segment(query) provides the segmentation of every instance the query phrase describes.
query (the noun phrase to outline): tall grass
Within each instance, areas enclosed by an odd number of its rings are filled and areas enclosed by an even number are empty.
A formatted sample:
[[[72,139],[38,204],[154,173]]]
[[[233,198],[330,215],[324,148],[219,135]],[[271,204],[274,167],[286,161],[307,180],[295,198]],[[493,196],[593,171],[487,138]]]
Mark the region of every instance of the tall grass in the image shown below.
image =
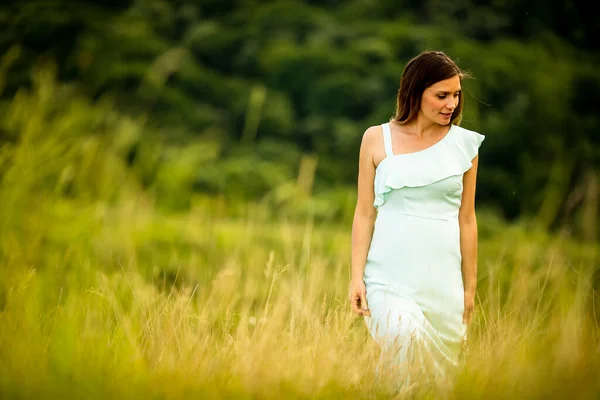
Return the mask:
[[[523,224],[507,226],[480,211],[479,280],[475,319],[469,329],[469,341],[453,386],[420,385],[406,395],[395,393],[393,375],[374,376],[379,352],[361,319],[352,315],[347,301],[350,258],[350,228],[347,224],[319,222],[308,214],[304,220],[270,219],[264,205],[247,205],[246,217],[232,219],[224,213],[214,213],[216,202],[202,201],[185,214],[166,214],[156,207],[154,199],[141,191],[120,157],[116,139],[135,135],[138,125],[115,115],[111,123],[94,114],[95,106],[83,103],[77,108],[47,112],[52,102],[43,103],[43,78],[39,88],[12,101],[3,128],[15,133],[13,143],[5,145],[0,197],[3,201],[0,246],[0,397],[5,398],[297,398],[378,398],[401,397],[462,399],[481,398],[594,398],[600,395],[600,339],[597,321],[598,307],[593,281],[597,266],[597,244],[583,244],[528,228]]]

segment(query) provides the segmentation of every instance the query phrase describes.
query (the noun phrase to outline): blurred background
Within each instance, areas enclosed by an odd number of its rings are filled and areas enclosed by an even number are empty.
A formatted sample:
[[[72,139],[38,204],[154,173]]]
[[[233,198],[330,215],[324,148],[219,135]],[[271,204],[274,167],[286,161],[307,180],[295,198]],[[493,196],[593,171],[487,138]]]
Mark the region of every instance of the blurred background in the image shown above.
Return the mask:
[[[463,126],[488,136],[481,152],[477,204],[508,220],[524,218],[549,229],[565,228],[579,237],[594,241],[598,236],[598,172],[600,144],[598,103],[599,90],[597,27],[592,11],[575,2],[515,1],[352,1],[150,0],[128,1],[14,1],[0,7],[2,64],[2,161],[8,163],[11,145],[23,134],[18,122],[9,123],[19,92],[51,85],[45,118],[56,118],[78,102],[87,107],[79,111],[80,127],[63,145],[94,138],[103,151],[113,151],[139,186],[165,209],[182,211],[205,199],[218,199],[229,212],[235,212],[238,202],[267,202],[271,211],[304,215],[310,208],[319,218],[349,220],[353,211],[360,137],[367,127],[385,122],[393,115],[400,76],[407,61],[424,50],[442,50],[474,77],[464,82],[466,101]],[[66,196],[77,196],[90,191],[91,182],[77,184],[81,168],[49,172],[42,185]],[[113,125],[126,119],[130,125],[117,132]],[[110,172],[99,169],[93,172],[105,178]],[[55,132],[45,131],[43,141]]]
[[[0,395],[16,398],[66,396],[78,391],[81,398],[144,397],[185,398],[185,391],[175,392],[173,382],[194,390],[271,398],[351,393],[374,396],[361,382],[374,364],[366,329],[350,313],[346,300],[350,269],[350,233],[355,204],[360,140],[367,127],[385,122],[393,115],[400,77],[406,62],[424,50],[442,50],[472,76],[463,82],[465,105],[462,127],[487,135],[480,149],[477,202],[480,241],[477,310],[472,329],[473,355],[453,398],[474,398],[497,390],[523,398],[600,394],[598,306],[599,272],[600,65],[599,26],[590,2],[517,0],[272,0],[18,0],[0,3]]]

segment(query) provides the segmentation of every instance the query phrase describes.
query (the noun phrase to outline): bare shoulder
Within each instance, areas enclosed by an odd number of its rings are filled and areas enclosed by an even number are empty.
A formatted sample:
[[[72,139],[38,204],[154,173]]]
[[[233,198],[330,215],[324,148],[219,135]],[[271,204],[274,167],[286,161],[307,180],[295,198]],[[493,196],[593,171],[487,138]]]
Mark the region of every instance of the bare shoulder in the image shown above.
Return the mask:
[[[380,125],[374,125],[376,126],[371,126],[366,129],[363,135],[363,140],[367,139],[368,140],[372,140],[379,137],[381,134],[382,129]]]
[[[381,140],[382,134],[381,135],[382,130],[381,126],[377,125],[378,126],[371,126],[367,128],[363,134],[362,139],[362,147],[367,147],[367,148],[375,146]]]

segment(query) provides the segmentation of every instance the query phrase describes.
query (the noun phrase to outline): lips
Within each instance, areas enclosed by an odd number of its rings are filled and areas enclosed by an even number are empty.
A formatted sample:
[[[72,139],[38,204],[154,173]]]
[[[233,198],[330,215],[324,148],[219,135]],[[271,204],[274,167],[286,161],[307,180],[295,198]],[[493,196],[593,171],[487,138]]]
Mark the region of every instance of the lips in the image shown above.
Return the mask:
[[[442,115],[447,118],[451,117],[452,113],[439,113]]]

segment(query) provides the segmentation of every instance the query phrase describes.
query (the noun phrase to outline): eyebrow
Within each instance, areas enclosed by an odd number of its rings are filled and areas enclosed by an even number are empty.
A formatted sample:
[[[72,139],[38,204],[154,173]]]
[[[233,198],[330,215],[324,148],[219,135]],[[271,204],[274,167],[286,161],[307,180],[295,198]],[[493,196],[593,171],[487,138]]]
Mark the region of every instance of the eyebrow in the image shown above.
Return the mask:
[[[436,95],[438,93],[446,94],[450,94],[452,92],[442,91],[436,91]],[[462,89],[460,89],[456,91],[453,93],[457,93],[462,91]]]

